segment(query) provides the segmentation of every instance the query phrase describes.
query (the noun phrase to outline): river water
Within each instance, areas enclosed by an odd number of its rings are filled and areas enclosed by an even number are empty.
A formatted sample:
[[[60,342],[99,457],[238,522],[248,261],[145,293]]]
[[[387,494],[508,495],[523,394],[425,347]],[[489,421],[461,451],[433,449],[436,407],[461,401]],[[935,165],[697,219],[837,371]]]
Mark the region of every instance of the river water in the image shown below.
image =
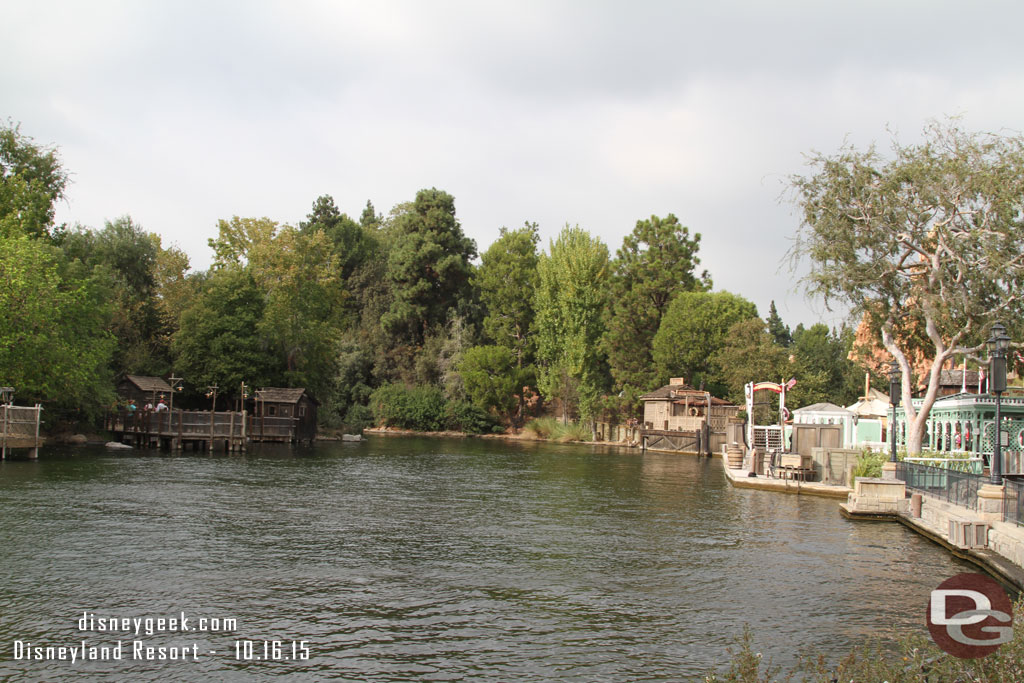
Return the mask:
[[[267,679],[379,681],[686,681],[724,664],[727,648],[749,623],[757,649],[786,666],[803,650],[838,653],[872,633],[923,631],[928,592],[946,578],[972,568],[898,524],[846,521],[832,500],[730,488],[718,460],[582,446],[373,436],[363,444],[329,443],[307,448],[260,448],[243,455],[111,454],[100,449],[48,450],[38,462],[10,461],[0,464],[0,680],[256,680]],[[45,647],[83,646],[120,659],[71,663]],[[154,621],[182,615],[189,621],[182,624]],[[150,659],[186,654],[185,661]]]

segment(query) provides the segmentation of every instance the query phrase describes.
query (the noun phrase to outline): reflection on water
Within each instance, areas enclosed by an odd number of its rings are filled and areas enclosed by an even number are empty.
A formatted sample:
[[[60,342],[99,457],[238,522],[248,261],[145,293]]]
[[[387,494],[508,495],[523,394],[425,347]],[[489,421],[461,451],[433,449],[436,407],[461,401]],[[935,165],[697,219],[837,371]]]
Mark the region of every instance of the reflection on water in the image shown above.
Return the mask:
[[[39,461],[0,464],[1,538],[4,580],[0,592],[0,676],[24,679],[154,680],[168,676],[195,681],[289,676],[299,680],[592,681],[685,680],[722,664],[727,645],[750,623],[759,649],[783,664],[805,649],[842,650],[866,635],[896,628],[923,631],[928,592],[944,579],[971,568],[897,524],[852,523],[839,516],[836,501],[730,488],[718,460],[573,446],[379,437],[360,444],[329,444],[300,449],[264,448],[242,456],[110,455],[101,451],[50,451]],[[13,661],[15,639],[42,645],[77,645],[84,637],[90,646],[142,639],[146,646],[199,645],[197,662],[97,662]],[[79,632],[76,622],[85,610],[106,617],[157,617],[179,615],[237,619],[234,633],[103,634]],[[254,657],[262,654],[262,641],[282,641],[284,656],[291,656],[291,641],[308,641],[311,657],[303,661],[236,660],[238,640],[255,640]]]

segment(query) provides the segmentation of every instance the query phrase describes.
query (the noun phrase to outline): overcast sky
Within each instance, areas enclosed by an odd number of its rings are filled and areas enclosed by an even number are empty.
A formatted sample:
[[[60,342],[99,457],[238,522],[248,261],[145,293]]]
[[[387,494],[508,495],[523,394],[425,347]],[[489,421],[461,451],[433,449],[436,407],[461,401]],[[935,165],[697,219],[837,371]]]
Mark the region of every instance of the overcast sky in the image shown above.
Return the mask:
[[[860,2],[474,1],[102,2],[0,1],[0,113],[40,143],[56,145],[73,180],[58,220],[95,227],[124,214],[189,253],[194,268],[207,268],[217,219],[240,215],[298,223],[319,194],[331,194],[341,210],[357,218],[369,199],[381,214],[430,186],[452,193],[463,229],[485,251],[503,227],[538,221],[544,245],[568,222],[603,238],[613,254],[639,218],[673,213],[702,238],[700,256],[716,287],[754,300],[762,317],[774,298],[786,323],[842,322],[842,316],[805,297],[785,258],[799,221],[792,205],[780,200],[788,176],[804,171],[804,153],[835,151],[843,142],[888,144],[890,128],[909,143],[929,120],[957,114],[967,129],[1016,132],[1024,127],[1024,2]]]

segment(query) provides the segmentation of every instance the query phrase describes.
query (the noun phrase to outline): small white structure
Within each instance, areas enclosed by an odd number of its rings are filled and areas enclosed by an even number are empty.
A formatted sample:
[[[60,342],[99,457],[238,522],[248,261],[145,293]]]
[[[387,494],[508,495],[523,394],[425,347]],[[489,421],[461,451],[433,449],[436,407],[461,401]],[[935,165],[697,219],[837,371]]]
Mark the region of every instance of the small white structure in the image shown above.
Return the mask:
[[[854,447],[868,447],[874,450],[885,450],[888,436],[888,426],[891,419],[889,397],[876,389],[869,388],[867,396],[861,398],[855,403],[846,408],[855,414],[855,438],[853,443]]]

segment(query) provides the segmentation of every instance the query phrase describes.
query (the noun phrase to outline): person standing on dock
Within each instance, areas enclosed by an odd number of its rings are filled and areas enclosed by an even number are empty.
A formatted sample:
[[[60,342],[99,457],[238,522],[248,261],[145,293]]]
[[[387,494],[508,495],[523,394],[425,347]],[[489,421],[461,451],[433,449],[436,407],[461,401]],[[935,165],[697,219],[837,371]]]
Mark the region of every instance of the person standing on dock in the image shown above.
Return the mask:
[[[160,412],[168,410],[168,407],[164,402],[162,398],[158,403],[156,407],[156,412]]]

